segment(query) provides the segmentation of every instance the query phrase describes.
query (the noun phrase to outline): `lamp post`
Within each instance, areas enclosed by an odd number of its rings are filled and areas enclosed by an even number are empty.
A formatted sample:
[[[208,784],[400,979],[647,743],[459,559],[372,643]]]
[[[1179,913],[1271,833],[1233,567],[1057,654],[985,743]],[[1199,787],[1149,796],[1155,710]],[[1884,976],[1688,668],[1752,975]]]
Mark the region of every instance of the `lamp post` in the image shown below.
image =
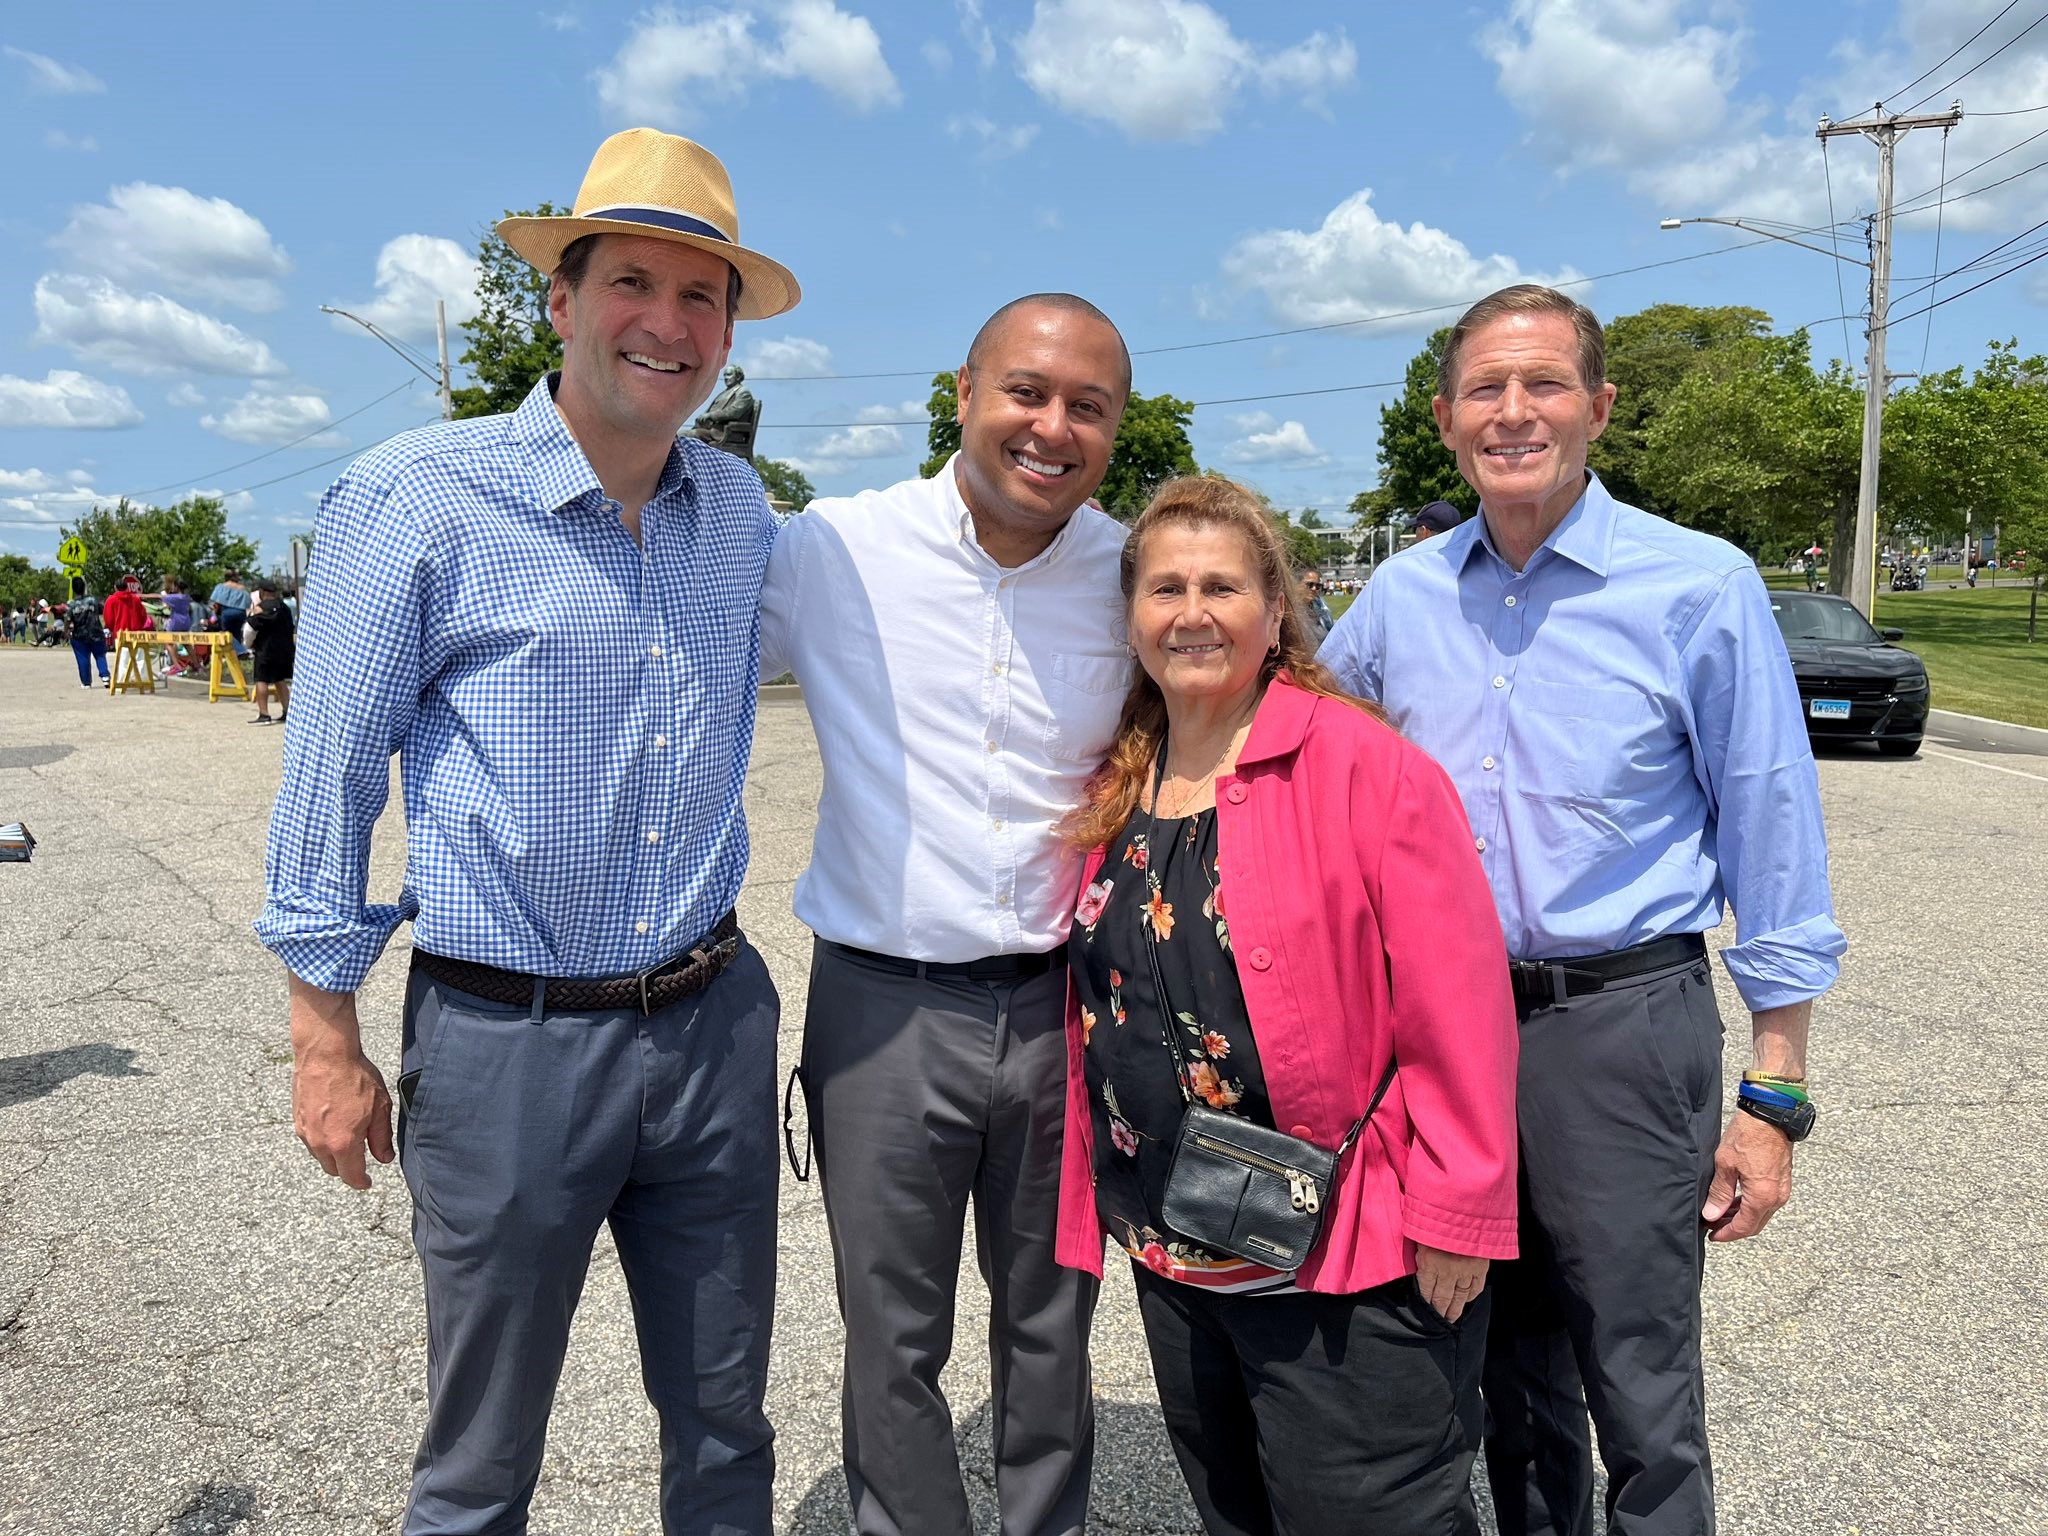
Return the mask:
[[[451,376],[447,346],[444,301],[436,300],[436,314],[439,349],[439,370],[438,375],[426,367],[376,325],[362,317],[340,308],[328,305],[318,306],[321,312],[347,319],[362,327],[436,385],[444,421],[453,419]]]

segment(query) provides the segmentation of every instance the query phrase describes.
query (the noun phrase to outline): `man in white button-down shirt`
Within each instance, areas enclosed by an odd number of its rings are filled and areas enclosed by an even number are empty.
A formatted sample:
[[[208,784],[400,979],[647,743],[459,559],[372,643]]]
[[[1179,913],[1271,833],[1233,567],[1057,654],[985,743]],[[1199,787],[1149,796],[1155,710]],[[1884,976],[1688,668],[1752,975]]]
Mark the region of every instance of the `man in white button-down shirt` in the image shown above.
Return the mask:
[[[812,862],[795,889],[795,912],[817,934],[801,1073],[821,1175],[846,1333],[843,1451],[857,1529],[866,1536],[967,1531],[971,1523],[939,1373],[950,1351],[965,1212],[974,1203],[981,1270],[990,1289],[997,1487],[1005,1536],[1063,1536],[1083,1529],[1094,1436],[1087,1345],[1096,1282],[1053,1260],[1066,1066],[1064,945],[1078,861],[1051,833],[1105,753],[1131,677],[1118,576],[1124,528],[1085,503],[1102,481],[1130,385],[1130,357],[1116,329],[1094,306],[1068,295],[1034,295],[1005,306],[981,329],[958,376],[961,448],[937,476],[846,499],[817,500],[781,532],[763,596],[763,676],[791,669],[802,687],[823,755],[824,781]]]

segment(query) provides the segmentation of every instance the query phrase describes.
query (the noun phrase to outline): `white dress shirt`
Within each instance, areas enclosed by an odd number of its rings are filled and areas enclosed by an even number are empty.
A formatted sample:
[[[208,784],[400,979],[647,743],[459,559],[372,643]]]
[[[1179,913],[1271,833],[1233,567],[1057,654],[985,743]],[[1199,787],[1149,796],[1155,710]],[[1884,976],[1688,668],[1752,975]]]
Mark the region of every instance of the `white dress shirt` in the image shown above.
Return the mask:
[[[1125,528],[1093,508],[1081,507],[1044,552],[1022,566],[1003,568],[981,548],[950,461],[938,475],[847,498],[815,501],[782,529],[770,560],[762,602],[762,678],[792,670],[803,690],[823,758],[823,788],[811,863],[795,888],[794,913],[822,939],[905,958],[945,963],[1051,950],[1065,940],[1080,860],[1052,831],[1105,755],[1136,665],[1128,652],[1118,569]]]

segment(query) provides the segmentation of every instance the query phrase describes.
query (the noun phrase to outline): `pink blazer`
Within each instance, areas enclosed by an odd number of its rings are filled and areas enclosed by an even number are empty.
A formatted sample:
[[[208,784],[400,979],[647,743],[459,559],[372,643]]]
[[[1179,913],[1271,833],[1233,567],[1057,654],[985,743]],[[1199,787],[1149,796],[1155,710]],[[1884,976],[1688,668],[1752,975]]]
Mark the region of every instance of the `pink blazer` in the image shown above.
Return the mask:
[[[1463,809],[1448,778],[1429,756],[1359,709],[1297,689],[1282,674],[1264,696],[1234,774],[1217,780],[1219,866],[1234,955],[1278,1128],[1333,1149],[1365,1107],[1392,1051],[1400,1064],[1386,1099],[1337,1169],[1322,1240],[1298,1274],[1309,1291],[1348,1294],[1413,1273],[1416,1243],[1495,1260],[1516,1255],[1516,1078],[1518,1039],[1501,928]],[[1067,1017],[1068,1080],[1057,1255],[1061,1264],[1101,1274],[1104,1236],[1094,1200],[1092,1127],[1083,1072],[1079,1008],[1070,983]],[[1098,847],[1085,862],[1082,889],[1092,882],[1106,852]]]

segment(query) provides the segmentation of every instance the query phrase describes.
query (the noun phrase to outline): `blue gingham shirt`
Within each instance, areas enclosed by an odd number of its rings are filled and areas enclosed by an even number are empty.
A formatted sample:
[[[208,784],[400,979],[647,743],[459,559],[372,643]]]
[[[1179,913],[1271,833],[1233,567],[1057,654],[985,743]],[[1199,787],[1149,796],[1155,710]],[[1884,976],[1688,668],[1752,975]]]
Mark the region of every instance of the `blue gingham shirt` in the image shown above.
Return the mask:
[[[301,631],[280,791],[272,814],[260,937],[298,977],[330,991],[356,991],[399,922],[413,920],[416,944],[429,952],[541,975],[592,976],[636,973],[683,950],[735,905],[748,855],[742,792],[757,704],[760,592],[775,529],[759,479],[744,461],[685,437],[672,450],[634,541],[559,414],[549,378],[513,414],[439,425],[403,435],[359,458],[323,498]],[[371,904],[366,889],[370,832],[387,799],[390,754],[399,753],[408,837],[407,876],[395,902]]]
[[[1514,958],[1549,959],[1602,952],[1717,926],[1725,898],[1736,910],[1738,942],[1721,956],[1745,1003],[1753,1012],[1810,999],[1834,984],[1846,942],[1834,919],[1817,778],[1791,665],[1754,564],[1732,545],[1616,502],[1592,476],[1585,493],[1519,573],[1497,554],[1482,515],[1385,562],[1318,652],[1346,686],[1385,705],[1396,727],[1445,766],[1461,794]]]

